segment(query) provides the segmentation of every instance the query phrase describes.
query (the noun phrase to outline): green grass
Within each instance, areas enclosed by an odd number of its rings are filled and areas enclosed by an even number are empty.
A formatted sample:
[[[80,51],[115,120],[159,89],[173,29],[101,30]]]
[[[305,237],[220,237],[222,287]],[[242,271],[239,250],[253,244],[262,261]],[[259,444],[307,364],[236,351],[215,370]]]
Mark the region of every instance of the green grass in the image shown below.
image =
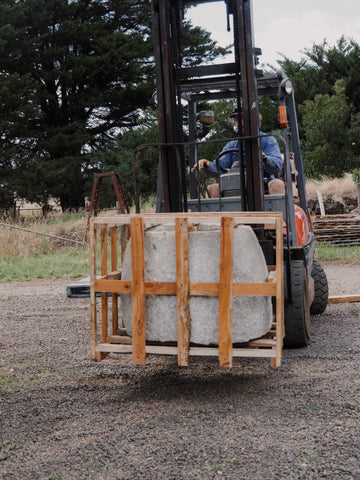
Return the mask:
[[[5,388],[13,384],[14,382],[14,380],[12,376],[10,375],[0,375],[0,390],[3,388]]]
[[[49,218],[36,218],[28,220],[26,224],[21,220],[13,223],[18,226],[29,228],[31,232],[24,231],[4,226],[0,228],[0,282],[23,281],[35,279],[64,278],[78,278],[88,276],[90,272],[89,257],[89,246],[74,245],[35,233],[40,232],[62,237],[66,236],[77,241],[82,241],[86,227],[87,219],[85,213],[80,214],[54,215]],[[348,247],[335,247],[328,244],[316,243],[315,258],[322,264],[360,264],[360,246]],[[96,256],[98,265],[100,259],[100,253],[98,250]],[[152,210],[151,202],[145,207]],[[110,254],[107,262],[110,263]]]
[[[88,247],[68,247],[60,249],[57,253],[47,254],[39,254],[22,257],[2,258],[0,261],[0,282],[23,281],[35,279],[58,278],[76,278],[88,276],[90,271],[89,260],[89,251]],[[360,263],[360,246],[348,247],[335,247],[331,245],[323,244],[316,244],[315,258],[322,263],[343,264],[343,263],[350,264]]]
[[[360,246],[344,247],[337,247],[330,244],[322,243],[316,243],[315,254],[315,259],[323,263],[329,262],[335,264],[360,264]]]
[[[89,259],[89,251],[87,247],[68,247],[60,249],[57,253],[47,254],[39,254],[22,257],[2,258],[0,261],[0,282],[7,282],[37,279],[56,278],[75,278],[88,276],[90,272]]]

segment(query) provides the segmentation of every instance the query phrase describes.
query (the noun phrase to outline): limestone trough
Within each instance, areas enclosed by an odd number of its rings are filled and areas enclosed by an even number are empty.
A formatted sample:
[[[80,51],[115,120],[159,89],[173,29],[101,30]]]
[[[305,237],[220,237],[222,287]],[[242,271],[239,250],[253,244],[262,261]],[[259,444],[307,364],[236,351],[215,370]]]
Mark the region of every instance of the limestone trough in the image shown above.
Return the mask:
[[[176,257],[174,228],[170,224],[146,229],[144,237],[145,263],[145,281],[162,282],[176,282]],[[196,231],[189,232],[189,272],[190,282],[219,282],[220,232],[220,226],[201,224]],[[232,335],[233,343],[242,343],[265,335],[270,329],[272,322],[272,305],[270,296],[234,296],[232,304]],[[267,282],[268,270],[262,250],[251,227],[240,225],[234,228],[233,282]],[[175,295],[147,295],[145,320],[146,326],[146,340],[158,342],[177,342],[177,300]],[[197,296],[190,296],[191,335],[190,341],[195,344],[204,345],[217,345],[219,336],[219,297]],[[132,317],[131,294],[121,293],[122,312],[127,334],[132,336]],[[131,280],[131,239],[127,246],[124,258],[122,272],[122,280]]]

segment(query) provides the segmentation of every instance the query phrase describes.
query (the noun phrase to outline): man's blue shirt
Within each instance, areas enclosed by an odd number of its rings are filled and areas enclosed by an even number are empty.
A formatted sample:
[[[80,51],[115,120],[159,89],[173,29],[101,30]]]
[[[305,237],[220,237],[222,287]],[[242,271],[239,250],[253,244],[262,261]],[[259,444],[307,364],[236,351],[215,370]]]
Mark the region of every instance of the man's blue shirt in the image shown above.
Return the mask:
[[[263,161],[264,171],[264,176],[269,180],[274,179],[274,174],[280,172],[283,167],[283,163],[279,147],[276,139],[272,136],[261,136],[261,148],[267,158],[266,162]],[[231,152],[220,157],[219,162],[219,166],[223,169],[230,169],[233,163],[239,160],[240,157],[238,149],[237,151]],[[218,178],[219,174],[216,163],[216,160],[210,163],[205,172],[210,176]],[[227,150],[239,148],[239,140],[232,140],[226,144],[222,151],[223,152]],[[265,133],[260,131],[260,135],[266,135]]]

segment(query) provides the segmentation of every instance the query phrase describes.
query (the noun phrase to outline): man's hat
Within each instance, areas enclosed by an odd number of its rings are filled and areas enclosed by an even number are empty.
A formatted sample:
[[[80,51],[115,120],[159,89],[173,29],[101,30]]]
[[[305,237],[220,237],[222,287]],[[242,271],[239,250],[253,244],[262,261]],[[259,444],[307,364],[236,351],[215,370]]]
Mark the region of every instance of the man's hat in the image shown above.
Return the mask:
[[[238,112],[238,108],[236,105],[233,109],[233,111],[231,115],[230,114],[230,118],[238,117],[239,116]],[[242,115],[242,110],[240,110],[240,115]]]

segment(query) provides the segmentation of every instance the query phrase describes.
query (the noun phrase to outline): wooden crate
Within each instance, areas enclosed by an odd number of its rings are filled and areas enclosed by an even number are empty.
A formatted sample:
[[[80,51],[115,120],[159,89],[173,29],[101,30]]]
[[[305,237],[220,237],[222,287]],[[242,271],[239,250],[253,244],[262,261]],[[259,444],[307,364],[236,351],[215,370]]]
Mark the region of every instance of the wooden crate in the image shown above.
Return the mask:
[[[91,220],[90,233],[90,261],[91,265],[90,286],[91,318],[91,360],[100,361],[109,353],[132,353],[133,364],[145,364],[147,354],[177,355],[179,366],[188,366],[190,356],[218,356],[221,367],[232,367],[233,357],[270,357],[272,366],[280,366],[284,333],[283,302],[283,261],[282,214],[278,212],[221,212],[219,213],[178,213],[121,215],[108,217],[96,217]],[[245,225],[256,226],[265,230],[273,230],[276,237],[276,264],[268,267],[269,273],[267,281],[260,283],[233,283],[233,230],[236,225]],[[237,295],[250,296],[275,296],[275,312],[271,329],[264,337],[239,345],[232,345],[232,297]],[[193,283],[189,281],[189,257],[188,234],[192,226],[200,223],[211,223],[220,225],[220,277],[218,283]],[[161,282],[145,281],[144,266],[144,229],[163,223],[174,224],[176,251],[176,282]],[[177,343],[173,345],[148,343],[145,338],[145,327],[146,295],[177,295]],[[190,313],[189,304],[191,296],[219,296],[219,341],[216,347],[190,345]],[[132,280],[121,280],[121,270],[117,266],[119,230],[123,231],[127,227],[131,238]],[[122,293],[132,294],[132,338],[119,328],[118,296]],[[98,331],[96,295],[101,292],[101,341]],[[100,248],[100,276],[96,270],[96,252]],[[108,325],[109,303],[111,304],[111,313],[112,325]],[[108,273],[108,250],[110,250],[109,260],[111,267]]]

